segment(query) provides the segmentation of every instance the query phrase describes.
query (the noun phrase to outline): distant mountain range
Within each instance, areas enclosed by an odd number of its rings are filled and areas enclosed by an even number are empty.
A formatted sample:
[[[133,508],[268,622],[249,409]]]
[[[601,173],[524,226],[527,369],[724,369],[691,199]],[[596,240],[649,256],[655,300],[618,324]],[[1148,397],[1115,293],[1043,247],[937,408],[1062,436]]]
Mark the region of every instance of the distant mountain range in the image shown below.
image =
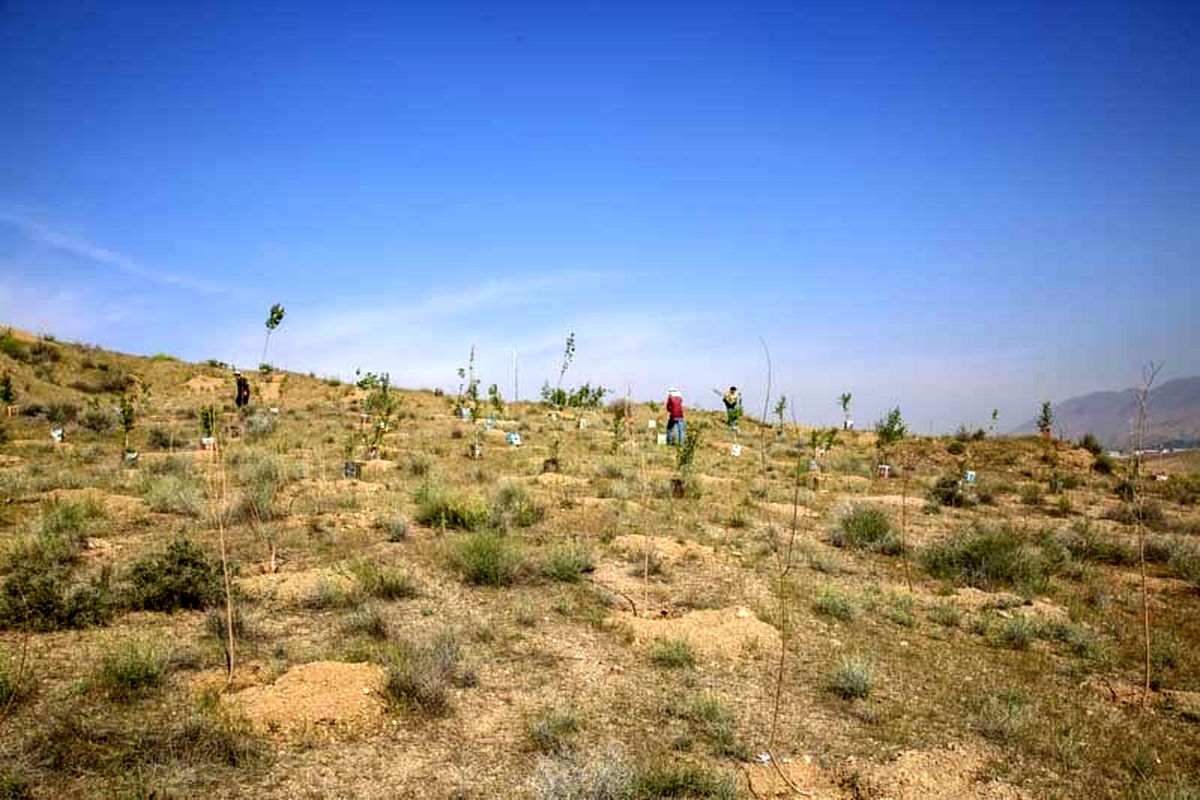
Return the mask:
[[[1077,439],[1090,431],[1109,448],[1125,449],[1129,448],[1132,425],[1137,412],[1137,394],[1134,388],[1121,391],[1100,391],[1072,398],[1053,406],[1055,434]],[[1145,446],[1178,445],[1200,445],[1200,376],[1171,380],[1152,390],[1148,399]],[[1037,432],[1036,420],[1032,419],[1012,432],[1017,435]]]

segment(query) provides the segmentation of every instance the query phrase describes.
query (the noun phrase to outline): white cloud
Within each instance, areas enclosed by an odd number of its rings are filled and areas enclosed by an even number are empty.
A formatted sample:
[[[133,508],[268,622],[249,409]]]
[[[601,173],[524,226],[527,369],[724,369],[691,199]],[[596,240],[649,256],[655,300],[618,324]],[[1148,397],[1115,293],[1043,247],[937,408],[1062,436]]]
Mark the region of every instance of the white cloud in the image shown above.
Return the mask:
[[[0,221],[17,228],[32,241],[66,254],[97,264],[107,266],[130,276],[159,285],[169,286],[210,295],[223,295],[232,293],[230,289],[207,282],[180,275],[158,268],[148,267],[127,256],[20,216],[0,212]]]

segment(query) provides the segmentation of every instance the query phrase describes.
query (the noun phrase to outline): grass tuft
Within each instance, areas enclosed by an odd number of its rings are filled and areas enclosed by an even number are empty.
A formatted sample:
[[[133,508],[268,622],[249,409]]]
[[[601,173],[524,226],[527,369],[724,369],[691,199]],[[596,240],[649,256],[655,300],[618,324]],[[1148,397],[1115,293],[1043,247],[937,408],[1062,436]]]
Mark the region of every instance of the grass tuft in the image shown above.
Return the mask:
[[[866,662],[858,658],[847,658],[842,661],[831,677],[829,683],[829,689],[843,699],[857,699],[866,698],[871,692],[873,681],[873,672]]]

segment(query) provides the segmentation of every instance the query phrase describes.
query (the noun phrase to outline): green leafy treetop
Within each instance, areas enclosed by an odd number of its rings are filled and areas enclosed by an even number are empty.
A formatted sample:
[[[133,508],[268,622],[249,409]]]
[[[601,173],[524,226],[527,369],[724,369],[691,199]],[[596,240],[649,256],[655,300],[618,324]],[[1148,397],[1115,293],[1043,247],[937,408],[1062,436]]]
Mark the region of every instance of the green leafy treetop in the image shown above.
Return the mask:
[[[120,418],[121,426],[124,436],[124,451],[129,452],[129,435],[135,427],[136,414],[134,404],[131,398],[127,394],[121,396],[120,403]]]
[[[10,375],[6,373],[0,380],[0,403],[6,405],[12,405],[15,400],[15,392],[13,388],[12,380]]]
[[[877,438],[877,448],[882,459],[886,459],[892,447],[904,438],[907,433],[907,426],[903,421],[900,408],[896,407],[889,412],[885,418],[878,421],[875,426],[875,431]]]
[[[267,362],[267,351],[269,344],[270,334],[280,325],[284,318],[285,314],[285,309],[281,304],[275,303],[270,308],[265,324],[267,330],[263,353],[260,363],[265,365]]]
[[[1040,413],[1037,422],[1038,429],[1042,436],[1048,438],[1051,436],[1053,417],[1052,405],[1050,401],[1046,400],[1042,404]]]

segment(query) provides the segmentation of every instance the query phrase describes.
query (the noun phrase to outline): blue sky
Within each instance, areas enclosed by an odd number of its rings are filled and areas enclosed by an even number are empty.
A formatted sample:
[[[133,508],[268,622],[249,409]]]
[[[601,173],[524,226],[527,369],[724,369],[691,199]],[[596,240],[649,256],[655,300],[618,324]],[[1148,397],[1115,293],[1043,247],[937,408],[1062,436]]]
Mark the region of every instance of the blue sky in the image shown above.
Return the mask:
[[[257,364],[267,306],[283,301],[289,315],[271,343],[272,362],[325,374],[388,370],[403,385],[448,386],[474,343],[484,381],[511,386],[511,350],[517,349],[524,396],[554,374],[566,331],[576,330],[579,354],[567,382],[590,380],[648,399],[679,385],[692,403],[715,404],[711,388],[737,383],[756,404],[765,378],[759,336],[770,345],[778,386],[795,399],[802,422],[836,421],[836,395],[851,389],[861,425],[898,403],[919,431],[981,421],[998,406],[1003,428],[1031,417],[1040,399],[1133,384],[1145,359],[1166,360],[1164,379],[1200,373],[1200,7],[1193,3],[506,3],[367,4],[6,2],[0,17],[0,320],[114,348]]]

